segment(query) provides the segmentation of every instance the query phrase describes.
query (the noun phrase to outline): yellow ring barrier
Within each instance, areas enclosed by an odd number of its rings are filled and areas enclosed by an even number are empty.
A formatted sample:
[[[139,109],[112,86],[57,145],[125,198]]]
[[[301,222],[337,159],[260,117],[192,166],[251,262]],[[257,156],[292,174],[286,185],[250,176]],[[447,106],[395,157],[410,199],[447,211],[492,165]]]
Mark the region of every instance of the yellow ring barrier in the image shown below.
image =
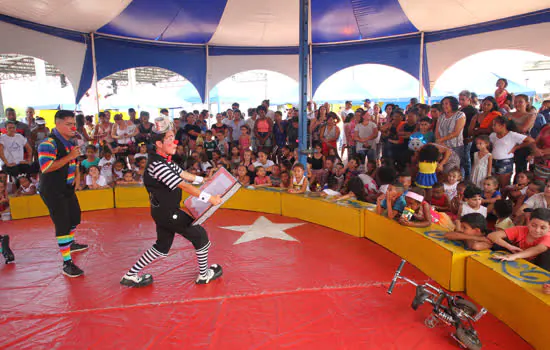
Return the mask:
[[[542,283],[550,281],[550,273],[524,261],[500,263],[491,260],[489,252],[476,252],[465,250],[461,244],[449,241],[443,237],[444,230],[436,225],[423,229],[405,227],[374,212],[374,205],[356,201],[333,202],[311,194],[301,195],[291,194],[275,189],[241,189],[228,201],[224,204],[222,208],[277,214],[295,218],[335,229],[357,237],[365,237],[406,259],[446,289],[453,291],[466,291],[469,296],[482,305],[517,332],[521,336],[537,348],[543,348],[550,343],[550,333],[544,331],[550,320],[550,296],[542,294]],[[135,186],[101,190],[76,192],[83,211],[113,208],[149,207],[148,197],[145,188]],[[10,198],[10,205],[13,220],[49,215],[39,195]]]

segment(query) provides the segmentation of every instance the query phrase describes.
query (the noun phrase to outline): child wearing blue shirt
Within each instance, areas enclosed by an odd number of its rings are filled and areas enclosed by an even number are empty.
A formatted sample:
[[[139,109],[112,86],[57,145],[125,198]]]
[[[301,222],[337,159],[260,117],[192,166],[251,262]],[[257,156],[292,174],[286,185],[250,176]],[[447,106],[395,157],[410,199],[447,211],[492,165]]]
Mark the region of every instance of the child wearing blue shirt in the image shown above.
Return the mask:
[[[425,139],[426,143],[431,143],[435,142],[435,136],[433,131],[431,131],[432,125],[432,119],[428,118],[429,117],[425,117],[421,119],[419,123],[419,128],[420,132],[424,137],[424,141]]]
[[[381,215],[385,215],[389,218],[392,219],[401,213],[405,209],[406,205],[405,194],[404,195],[405,189],[402,183],[398,183],[394,183],[396,184],[390,185],[385,195],[380,196],[377,200],[377,205],[376,212]]]

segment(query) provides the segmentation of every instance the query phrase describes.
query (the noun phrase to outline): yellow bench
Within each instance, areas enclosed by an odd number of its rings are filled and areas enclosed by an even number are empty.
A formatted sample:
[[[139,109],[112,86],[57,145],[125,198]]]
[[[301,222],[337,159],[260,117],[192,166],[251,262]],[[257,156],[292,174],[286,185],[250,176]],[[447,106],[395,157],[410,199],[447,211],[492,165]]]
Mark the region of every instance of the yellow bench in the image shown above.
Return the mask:
[[[365,237],[384,247],[410,262],[445,288],[452,291],[465,291],[466,257],[476,252],[465,250],[462,244],[443,238],[444,231],[439,225],[433,225],[429,228],[415,228],[403,226],[394,220],[390,220],[371,211],[365,209]]]
[[[335,202],[312,196],[286,193],[281,193],[281,207],[282,215],[295,218],[314,223],[347,233],[356,237],[364,237],[364,216],[362,215],[363,209],[355,206],[349,203],[342,203],[336,204]]]
[[[243,210],[268,213],[281,215],[281,191],[275,191],[259,189],[246,189],[242,188],[234,194],[221,208]]]
[[[494,253],[486,251],[471,255],[467,260],[466,291],[469,296],[514,330],[537,349],[548,349],[550,345],[550,333],[548,329],[550,322],[550,295],[542,294],[542,284],[550,282],[550,273],[524,260],[520,260],[512,262],[500,262],[489,259]]]
[[[34,195],[30,196],[10,197],[10,208],[12,219],[21,219],[45,216],[49,215],[48,210],[39,195]],[[95,190],[77,191],[76,193],[82,211],[89,211],[114,208],[114,198],[112,189],[103,189],[101,190]]]

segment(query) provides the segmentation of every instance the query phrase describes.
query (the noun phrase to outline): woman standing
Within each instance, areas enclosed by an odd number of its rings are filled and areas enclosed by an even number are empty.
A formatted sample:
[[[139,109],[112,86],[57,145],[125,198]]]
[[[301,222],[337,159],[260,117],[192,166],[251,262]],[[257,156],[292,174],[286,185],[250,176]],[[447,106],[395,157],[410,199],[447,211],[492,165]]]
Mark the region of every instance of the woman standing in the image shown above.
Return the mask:
[[[328,113],[326,108],[323,104],[319,109],[316,114],[316,117],[311,120],[310,127],[309,132],[310,130],[312,140],[312,144],[315,144],[316,142],[320,142],[320,131],[322,127],[326,124],[327,117],[327,113]]]
[[[466,117],[464,113],[459,110],[459,102],[454,96],[446,96],[441,102],[442,110],[443,112],[438,121],[435,134],[437,144],[444,145],[452,149],[456,154],[461,155],[461,164],[465,164],[463,159],[464,155],[464,143],[463,132],[466,121]]]
[[[518,133],[528,136],[530,131],[534,124],[536,119],[536,113],[531,113],[531,109],[528,97],[522,93],[514,97],[514,106],[517,111],[506,114],[505,117],[510,120],[515,124]],[[522,172],[527,170],[527,158],[530,154],[531,150],[528,148],[523,148],[517,150],[514,154],[514,161],[516,169],[515,168],[516,173]]]
[[[474,138],[480,135],[489,135],[493,132],[492,128],[494,119],[500,115],[498,104],[494,97],[488,96],[482,100],[481,109],[481,113],[477,114],[472,120],[469,126],[469,131],[468,133],[470,137]]]
[[[123,120],[122,114],[116,114],[114,118],[115,123],[113,127],[111,136],[116,141],[118,152],[116,152],[118,156],[124,158],[128,157],[131,153],[135,153],[134,146],[135,141],[134,137],[138,134],[138,130],[133,122]]]
[[[267,110],[265,106],[261,105],[257,107],[258,116],[254,126],[254,133],[257,145],[258,151],[264,151],[268,154],[271,154],[272,142],[273,128],[273,124],[272,120],[266,117]]]
[[[327,125],[322,128],[320,132],[320,139],[321,137],[323,155],[327,156],[330,148],[336,149],[336,144],[338,139],[340,135],[340,131],[336,124],[339,120],[338,116],[334,112],[330,112],[328,115]]]
[[[112,124],[110,121],[110,113],[106,112],[99,112],[99,122],[96,126],[94,132],[94,138],[98,143],[100,147],[108,147],[112,152],[113,144],[113,140],[111,130],[112,132]]]
[[[241,111],[237,109],[233,111],[233,120],[229,121],[227,125],[230,129],[230,136],[231,148],[235,147],[239,148],[239,141],[241,134],[241,127],[245,125],[246,124],[242,117]]]

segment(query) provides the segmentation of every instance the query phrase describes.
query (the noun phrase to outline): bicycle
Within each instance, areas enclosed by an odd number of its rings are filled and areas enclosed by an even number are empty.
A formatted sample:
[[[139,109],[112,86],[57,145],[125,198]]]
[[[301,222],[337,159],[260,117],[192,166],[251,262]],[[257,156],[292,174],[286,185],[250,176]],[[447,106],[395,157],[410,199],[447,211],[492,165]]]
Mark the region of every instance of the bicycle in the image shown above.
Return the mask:
[[[415,286],[416,288],[416,293],[411,305],[413,310],[417,310],[420,306],[426,302],[432,305],[433,309],[431,314],[426,319],[424,323],[429,328],[433,328],[439,325],[451,326],[455,328],[455,332],[450,334],[461,347],[471,350],[481,350],[482,344],[474,328],[473,324],[488,312],[484,307],[480,311],[476,305],[458,295],[451,295],[444,290],[431,285],[427,283],[421,285],[406,277],[400,274],[406,262],[403,258],[394,276],[387,293],[391,295],[395,286],[397,281],[401,279]]]

